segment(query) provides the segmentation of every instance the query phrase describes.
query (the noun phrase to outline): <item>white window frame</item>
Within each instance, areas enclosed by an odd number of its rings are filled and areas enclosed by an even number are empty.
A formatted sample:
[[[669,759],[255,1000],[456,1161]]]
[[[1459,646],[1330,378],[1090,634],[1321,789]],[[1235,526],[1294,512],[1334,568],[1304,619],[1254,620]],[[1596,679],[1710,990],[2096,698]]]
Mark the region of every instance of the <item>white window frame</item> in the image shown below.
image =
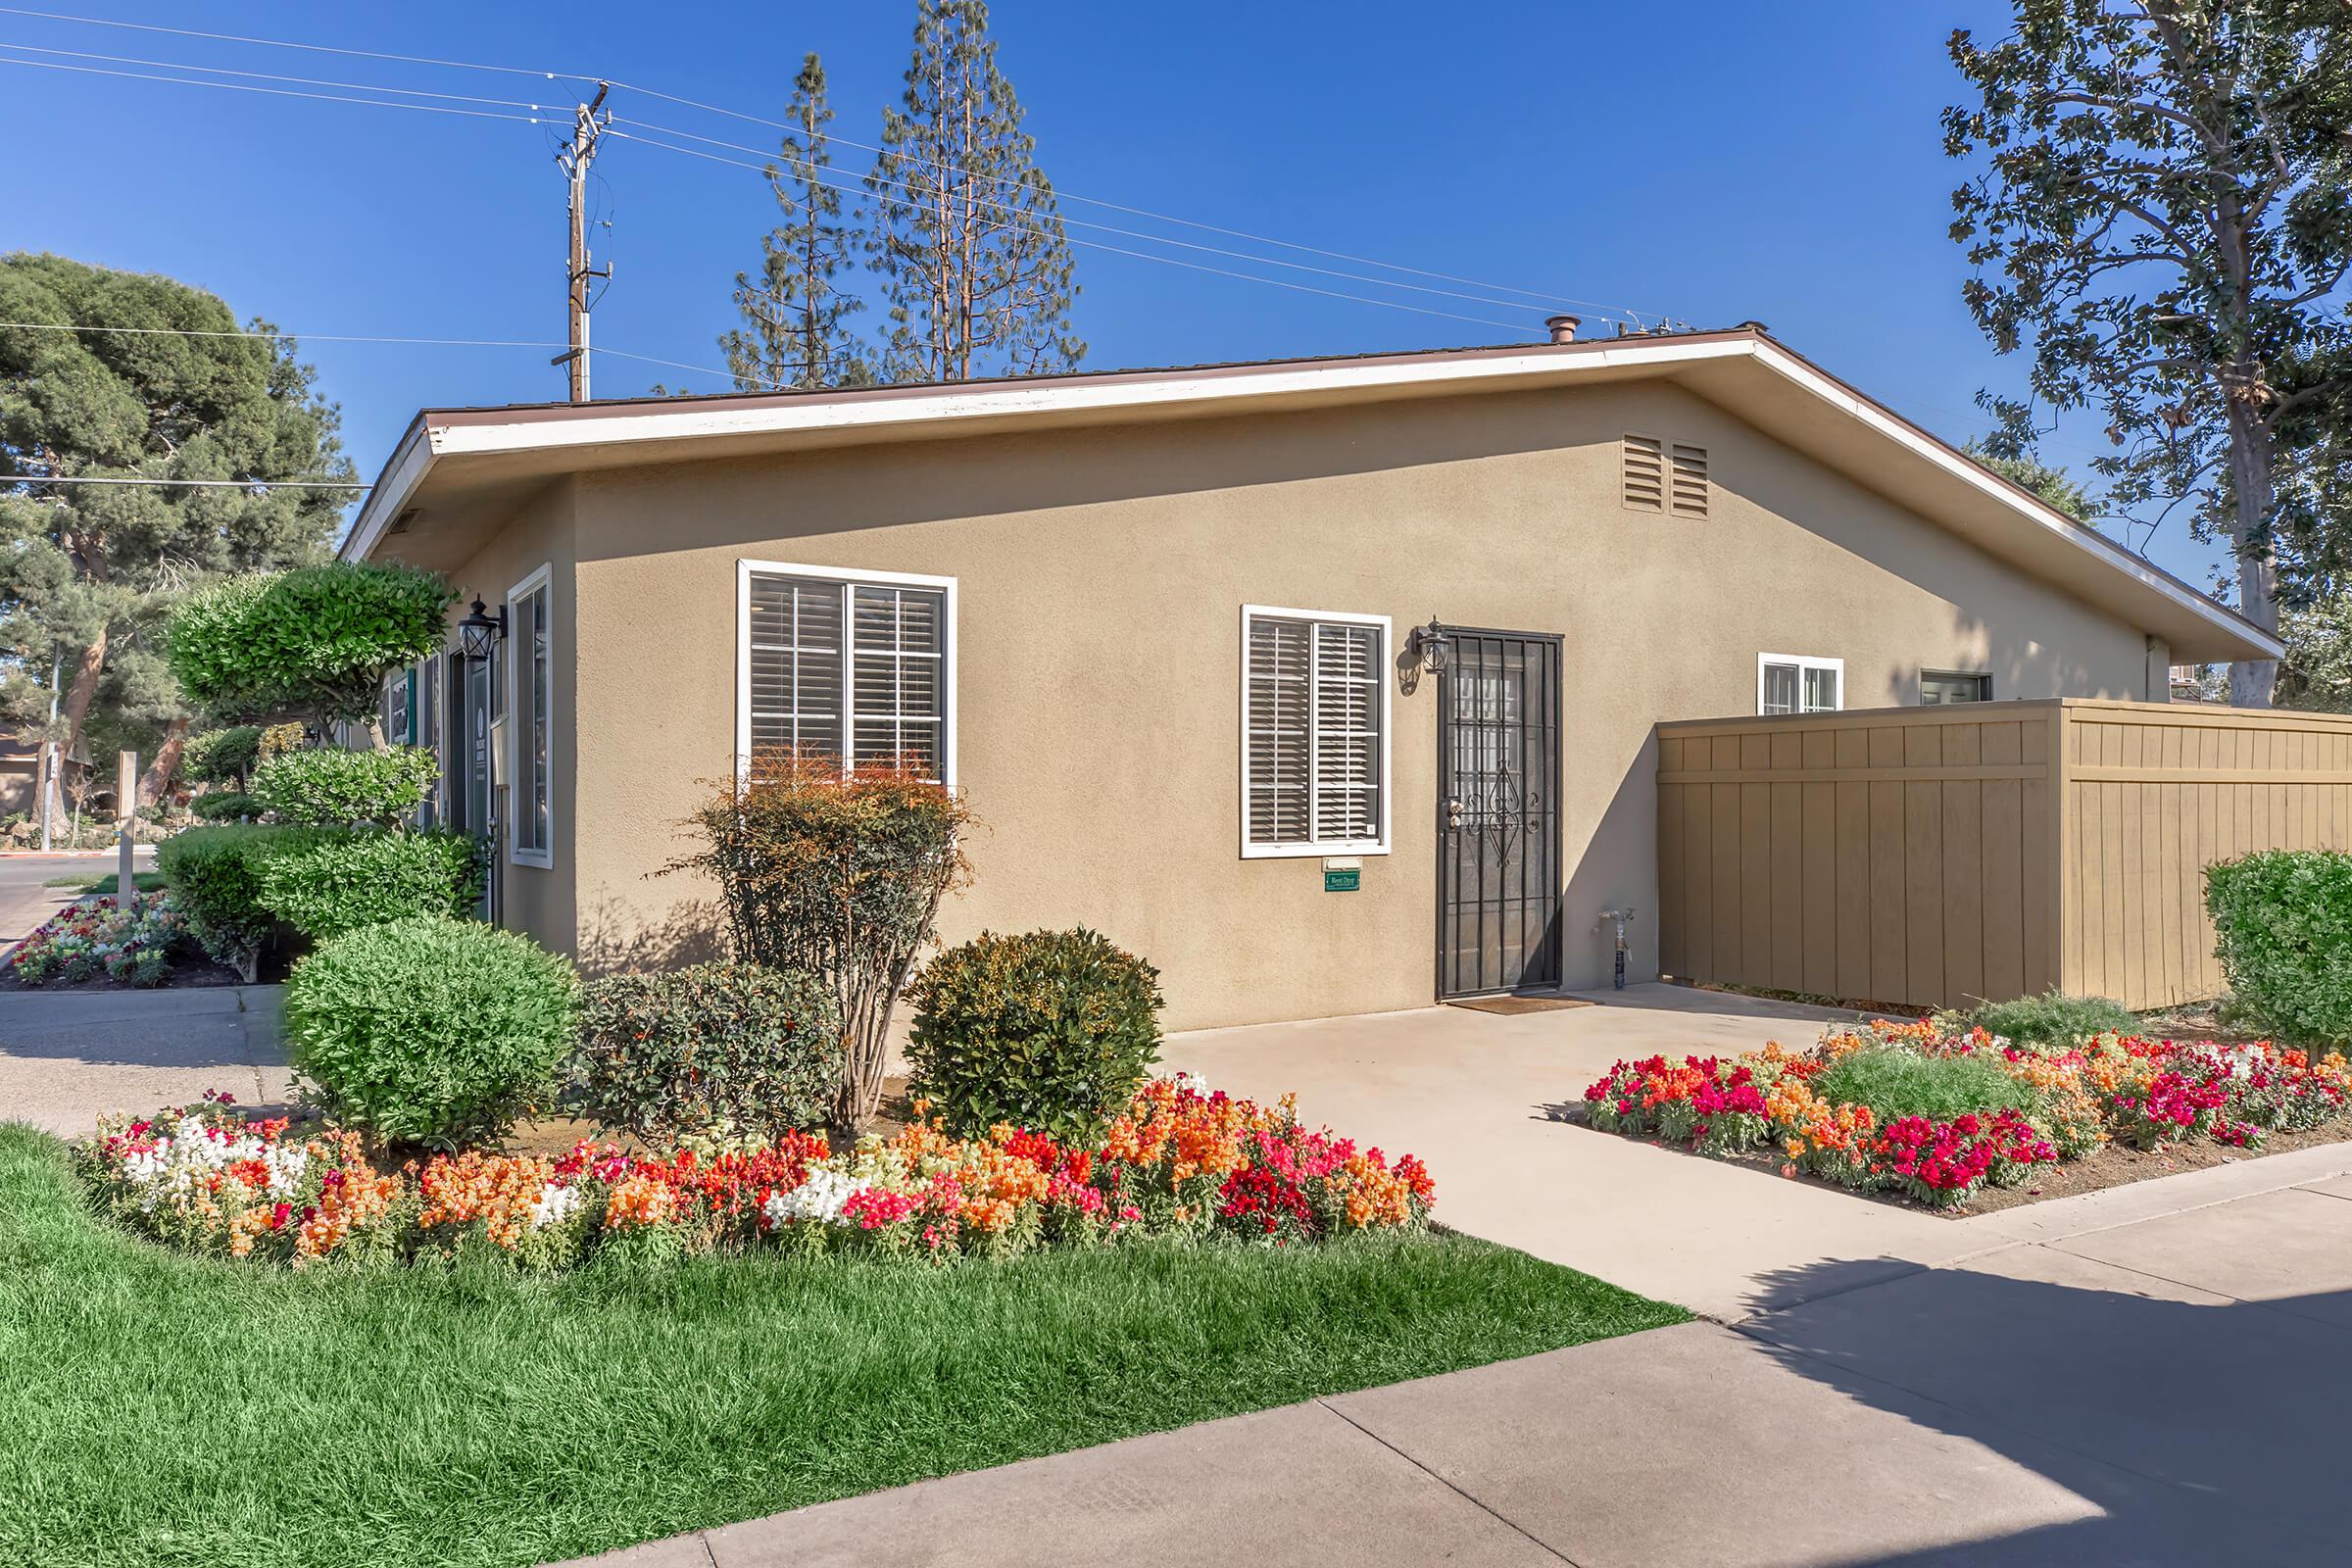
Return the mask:
[[[1755,711],[1760,716],[1794,716],[1795,715],[1766,715],[1766,681],[1768,668],[1773,665],[1795,666],[1798,671],[1798,703],[1803,701],[1804,673],[1809,670],[1826,670],[1836,673],[1838,680],[1838,704],[1834,709],[1820,710],[1797,709],[1796,713],[1843,710],[1846,688],[1842,659],[1764,653],[1758,656],[1755,695]]]
[[[1971,669],[1952,666],[1923,666],[1918,671],[1919,706],[1973,706],[1994,701],[1992,673],[1989,669]],[[1948,705],[1930,705],[1925,702],[1924,692],[1927,680],[1937,677],[1980,681],[1984,695],[1967,703]]]
[[[557,653],[556,628],[550,565],[544,563],[507,592],[506,716],[510,742],[505,828],[510,863],[552,870],[556,838],[555,795]],[[542,590],[547,594],[547,645],[548,827],[545,847],[525,851],[518,838],[524,815],[521,801],[530,784],[526,751],[529,731],[518,699],[523,692],[531,651],[519,638],[521,630],[517,603]]]
[[[941,783],[952,792],[957,788],[957,666],[959,655],[958,583],[956,577],[738,559],[736,588],[736,768],[738,780],[748,779],[752,750],[750,599],[754,575],[782,575],[859,585],[918,588],[943,593]],[[855,719],[844,703],[842,761],[845,773],[853,766]],[[845,671],[851,667],[848,621],[845,615],[843,664]]]
[[[1319,858],[1333,856],[1384,856],[1390,854],[1394,815],[1391,785],[1393,735],[1391,667],[1396,657],[1392,618],[1386,615],[1251,604],[1242,605],[1239,627],[1240,741],[1239,776],[1240,849],[1244,859]],[[1328,840],[1291,844],[1259,844],[1250,837],[1250,631],[1254,618],[1371,626],[1379,630],[1377,684],[1379,710],[1379,834],[1375,839]],[[1316,760],[1310,747],[1307,788],[1311,822],[1314,807]],[[1310,637],[1309,669],[1313,667],[1313,649]]]

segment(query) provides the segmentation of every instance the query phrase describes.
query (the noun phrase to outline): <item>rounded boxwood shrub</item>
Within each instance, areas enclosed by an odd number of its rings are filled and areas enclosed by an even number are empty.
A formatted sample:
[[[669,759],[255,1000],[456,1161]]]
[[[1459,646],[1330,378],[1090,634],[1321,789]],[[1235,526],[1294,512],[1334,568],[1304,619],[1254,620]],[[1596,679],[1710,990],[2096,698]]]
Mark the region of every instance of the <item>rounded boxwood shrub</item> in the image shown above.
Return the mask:
[[[406,746],[367,752],[318,746],[272,756],[260,762],[253,774],[249,793],[283,822],[318,825],[368,823],[389,826],[412,813],[430,790],[440,764],[431,751]]]
[[[203,782],[242,784],[259,759],[263,728],[249,724],[200,732],[187,738],[181,756],[181,767],[189,778]]]
[[[912,1070],[909,1095],[929,1102],[954,1132],[969,1135],[1003,1121],[1068,1140],[1096,1134],[1148,1078],[1159,1045],[1157,970],[1092,931],[1079,928],[1006,936],[989,934],[939,955],[921,971],[910,989],[915,1014],[907,1056]]]
[[[278,916],[262,902],[263,859],[272,851],[306,846],[332,830],[250,824],[223,824],[184,829],[158,844],[158,866],[176,904],[188,916],[190,933],[214,959],[238,969],[249,983],[256,977],[260,956],[278,925]]]
[[[466,916],[477,902],[481,881],[480,853],[475,839],[450,831],[398,832],[367,828],[320,832],[270,846],[259,858],[258,899],[262,906],[306,936],[323,941],[360,927],[416,915]]]
[[[550,1093],[557,1068],[576,1034],[576,985],[569,962],[513,932],[439,916],[419,916],[357,929],[323,944],[294,965],[285,989],[284,1009],[289,1055],[328,1113],[393,1141],[452,1145],[503,1134],[521,1111]]]
[[[214,821],[232,821],[261,815],[265,808],[250,795],[233,791],[216,791],[195,798],[190,804],[190,810],[198,817]]]
[[[831,989],[816,978],[745,964],[710,963],[668,972],[622,974],[588,983],[583,989],[579,1050],[570,1073],[580,1107],[605,1129],[630,1131],[659,1148],[692,1134],[771,1141],[787,1130],[822,1125],[840,1087],[844,1057],[839,1006]]]
[[[2206,904],[2217,933],[2217,954],[2238,1008],[2249,1020],[2288,1041],[2332,1044],[2352,1043],[2352,854],[2319,851],[2266,851],[2211,865],[2206,872]]]

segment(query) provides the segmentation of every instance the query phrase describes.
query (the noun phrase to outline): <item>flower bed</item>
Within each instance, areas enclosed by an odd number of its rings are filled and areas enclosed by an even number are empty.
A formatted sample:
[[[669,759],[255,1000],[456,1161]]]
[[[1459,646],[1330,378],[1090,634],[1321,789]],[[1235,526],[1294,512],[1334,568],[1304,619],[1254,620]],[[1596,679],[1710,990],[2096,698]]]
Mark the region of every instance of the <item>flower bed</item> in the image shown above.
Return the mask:
[[[1622,1061],[1585,1091],[1588,1117],[1597,1129],[1681,1143],[1707,1154],[1778,1157],[1786,1174],[1806,1173],[1852,1189],[1892,1192],[1938,1209],[1962,1206],[1990,1187],[2016,1186],[2045,1168],[2090,1156],[2112,1143],[2146,1152],[2190,1142],[2255,1149],[2270,1135],[2352,1129],[2352,1072],[2339,1053],[2319,1057],[2265,1042],[2231,1045],[2104,1034],[2062,1048],[2014,1044],[1979,1029],[1953,1035],[1924,1021],[1829,1028],[1810,1052],[1792,1053],[1775,1045],[1730,1059],[1693,1056]],[[1907,1053],[1928,1059],[1970,1057],[1996,1064],[2014,1083],[2024,1102],[1936,1117],[1827,1096],[1815,1087],[1835,1064],[1865,1051]]]
[[[22,985],[77,984],[103,979],[131,987],[161,986],[170,977],[174,959],[193,953],[186,917],[168,893],[134,894],[129,898],[104,897],[77,902],[59,910],[13,949],[7,958],[9,973]]]
[[[1233,1237],[1282,1246],[1361,1231],[1422,1228],[1435,1198],[1425,1167],[1299,1124],[1289,1099],[1272,1107],[1211,1092],[1183,1077],[1149,1082],[1097,1145],[1079,1149],[1006,1126],[964,1140],[923,1121],[836,1152],[822,1135],[793,1134],[760,1149],[655,1157],[582,1144],[559,1158],[469,1150],[379,1172],[359,1134],[329,1126],[298,1129],[283,1118],[248,1119],[223,1096],[144,1118],[109,1117],[77,1151],[82,1173],[106,1207],[135,1230],[187,1250],[304,1266],[325,1259],[437,1259],[476,1250],[540,1267],[564,1267],[606,1252],[652,1258],[770,1248],[808,1251],[849,1250],[932,1258],[1095,1246],[1139,1236]]]

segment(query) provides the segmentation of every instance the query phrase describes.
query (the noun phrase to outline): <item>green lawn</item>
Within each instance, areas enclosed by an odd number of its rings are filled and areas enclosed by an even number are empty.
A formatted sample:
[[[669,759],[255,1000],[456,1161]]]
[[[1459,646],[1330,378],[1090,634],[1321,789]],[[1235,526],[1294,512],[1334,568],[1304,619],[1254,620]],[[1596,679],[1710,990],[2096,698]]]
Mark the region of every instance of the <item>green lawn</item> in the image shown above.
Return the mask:
[[[54,1138],[0,1123],[0,1563],[83,1564],[532,1564],[919,1479],[1685,1321],[1687,1313],[1507,1250],[1457,1237],[1369,1240],[1298,1251],[1157,1246],[933,1268],[863,1260],[717,1259],[657,1275],[591,1269],[566,1277],[525,1280],[501,1269],[295,1275],[183,1258],[135,1240],[93,1216]]]
[[[67,873],[47,879],[43,886],[54,888],[73,888],[91,895],[113,895],[117,890],[120,875],[115,870],[103,873],[89,872]],[[150,870],[135,870],[133,874],[134,891],[143,893],[160,891],[166,886],[162,872]]]

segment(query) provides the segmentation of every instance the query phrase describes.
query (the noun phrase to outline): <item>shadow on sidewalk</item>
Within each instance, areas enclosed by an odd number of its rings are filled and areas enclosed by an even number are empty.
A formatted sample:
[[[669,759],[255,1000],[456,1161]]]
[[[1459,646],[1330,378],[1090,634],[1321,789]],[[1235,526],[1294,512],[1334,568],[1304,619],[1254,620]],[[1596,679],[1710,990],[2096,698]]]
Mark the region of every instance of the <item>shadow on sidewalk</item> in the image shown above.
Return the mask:
[[[2345,1356],[2352,1292],[2320,1293],[2252,1304],[2214,1298],[2209,1305],[1952,1266],[1886,1280],[1885,1259],[1830,1262],[1768,1275],[1762,1295],[1800,1303],[1739,1324],[1789,1370],[1837,1389],[1849,1398],[1972,1442],[2038,1473],[2101,1510],[2101,1518],[1851,1562],[1899,1565],[2256,1564],[2343,1560],[2344,1539],[2342,1412],[2352,1400],[2352,1359]],[[2072,1254],[2034,1251],[2061,1273],[2078,1269]],[[2098,1279],[2099,1266],[2082,1264],[2082,1279]]]

